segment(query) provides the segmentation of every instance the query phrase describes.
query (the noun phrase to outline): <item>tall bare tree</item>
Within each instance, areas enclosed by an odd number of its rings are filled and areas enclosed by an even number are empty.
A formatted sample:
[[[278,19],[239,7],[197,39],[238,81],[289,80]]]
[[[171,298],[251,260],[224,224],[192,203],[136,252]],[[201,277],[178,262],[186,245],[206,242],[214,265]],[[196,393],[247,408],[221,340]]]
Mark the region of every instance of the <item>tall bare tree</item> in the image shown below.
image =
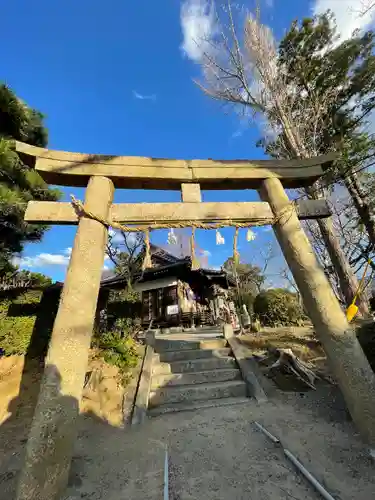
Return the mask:
[[[362,0],[361,3],[361,5],[358,14],[362,17],[368,15],[374,8],[375,10],[375,1],[373,0]]]
[[[340,89],[332,86],[326,86],[317,93],[312,89],[308,92],[297,92],[295,86],[289,82],[287,71],[279,64],[277,47],[271,29],[259,22],[259,13],[255,16],[250,13],[246,14],[243,32],[238,30],[234,12],[229,1],[222,13],[217,14],[215,36],[204,43],[205,51],[201,60],[203,82],[196,82],[205,94],[214,99],[236,105],[247,119],[251,119],[262,124],[265,142],[277,139],[280,156],[288,158],[306,158],[321,154],[320,145],[323,139],[327,110],[337,97]],[[336,234],[331,219],[319,219],[318,224],[329,255],[338,277],[341,290],[348,304],[350,303],[358,288],[358,281],[346,258]],[[306,193],[315,199],[326,195],[321,183]],[[366,310],[365,302],[362,306],[362,311]]]
[[[114,265],[114,270],[116,274],[120,274],[126,279],[129,289],[133,284],[135,275],[140,272],[142,265],[142,251],[144,247],[144,237],[143,233],[131,233],[110,231],[107,244],[106,253],[111,261]]]

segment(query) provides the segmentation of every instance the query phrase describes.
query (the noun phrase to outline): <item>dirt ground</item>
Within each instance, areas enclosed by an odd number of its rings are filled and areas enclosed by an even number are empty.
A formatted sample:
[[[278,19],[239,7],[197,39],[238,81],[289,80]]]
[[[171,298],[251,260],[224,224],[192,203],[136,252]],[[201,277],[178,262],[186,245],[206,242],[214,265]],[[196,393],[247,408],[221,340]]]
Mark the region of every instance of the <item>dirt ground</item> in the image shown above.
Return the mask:
[[[151,420],[138,429],[124,430],[88,408],[81,414],[69,486],[64,500],[88,499],[93,500],[148,500],[162,498],[165,449],[168,448],[169,464],[170,498],[176,500],[190,500],[200,498],[211,500],[225,499],[236,500],[251,498],[255,500],[294,499],[316,499],[321,498],[284,457],[283,453],[270,442],[256,429],[253,422],[257,420],[279,438],[285,446],[296,455],[337,500],[368,500],[375,497],[375,482],[374,465],[353,426],[338,388],[328,383],[320,383],[316,390],[302,393],[281,391],[275,387],[268,403],[258,404],[251,398],[247,404],[166,415]],[[32,388],[37,385],[37,377],[30,375],[29,391],[30,401],[21,407],[11,401],[6,419],[0,427],[0,500],[12,500],[32,413]],[[281,342],[284,347],[291,347],[299,357],[302,353],[295,350],[299,344],[305,349],[305,340],[296,340],[293,332],[294,347],[286,340],[287,333],[278,331],[276,335],[248,340],[256,343],[261,352],[264,342]],[[319,345],[305,352],[306,359],[322,358]],[[0,402],[5,380],[13,380],[7,367],[0,379]],[[308,334],[301,332],[299,339],[307,338]]]
[[[260,358],[269,354],[271,349],[291,349],[295,355],[310,366],[319,376],[332,383],[334,382],[329,369],[326,356],[320,343],[316,338],[312,326],[306,326],[302,327],[287,327],[271,328],[263,327],[261,332],[257,334],[250,334],[242,335],[238,337],[243,344],[247,346],[254,355]],[[274,380],[280,389],[286,390],[296,390],[303,389],[303,385],[295,383],[295,379],[281,376]],[[263,377],[263,386],[266,391],[273,393],[275,386]],[[272,361],[270,357],[270,363],[263,365],[259,363],[259,374],[265,374]]]

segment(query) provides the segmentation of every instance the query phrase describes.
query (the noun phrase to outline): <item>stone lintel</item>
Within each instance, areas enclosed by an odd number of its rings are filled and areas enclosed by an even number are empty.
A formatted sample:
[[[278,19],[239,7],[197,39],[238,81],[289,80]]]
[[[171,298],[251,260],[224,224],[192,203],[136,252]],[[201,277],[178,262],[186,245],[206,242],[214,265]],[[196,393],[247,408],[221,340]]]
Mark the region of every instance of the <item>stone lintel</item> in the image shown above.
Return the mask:
[[[109,217],[113,222],[122,222],[129,225],[134,224],[165,223],[175,222],[182,223],[190,221],[201,222],[217,222],[234,221],[243,223],[249,221],[250,225],[252,221],[266,225],[273,218],[273,213],[268,203],[264,202],[212,202],[202,203],[185,201],[181,203],[149,203],[127,204],[112,204]],[[78,224],[79,217],[71,204],[62,202],[48,202],[30,201],[25,214],[25,221],[32,223],[70,225]],[[301,220],[328,217],[332,214],[327,200],[298,200],[297,205],[298,216]]]

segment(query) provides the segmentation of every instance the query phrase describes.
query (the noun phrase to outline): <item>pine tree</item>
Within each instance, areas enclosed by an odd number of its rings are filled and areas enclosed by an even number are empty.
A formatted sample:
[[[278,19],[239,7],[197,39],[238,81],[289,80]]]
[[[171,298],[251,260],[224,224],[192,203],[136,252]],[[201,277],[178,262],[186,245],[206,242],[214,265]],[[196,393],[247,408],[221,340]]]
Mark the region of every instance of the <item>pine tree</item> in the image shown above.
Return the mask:
[[[21,252],[25,243],[33,241],[40,241],[48,226],[27,224],[23,219],[27,203],[32,200],[54,201],[59,199],[60,195],[58,190],[49,188],[36,171],[24,163],[20,157],[14,150],[12,140],[19,140],[35,146],[45,147],[47,143],[47,132],[42,123],[43,115],[37,111],[30,108],[19,99],[10,88],[3,84],[0,87],[0,277],[15,271],[12,261],[13,256]]]

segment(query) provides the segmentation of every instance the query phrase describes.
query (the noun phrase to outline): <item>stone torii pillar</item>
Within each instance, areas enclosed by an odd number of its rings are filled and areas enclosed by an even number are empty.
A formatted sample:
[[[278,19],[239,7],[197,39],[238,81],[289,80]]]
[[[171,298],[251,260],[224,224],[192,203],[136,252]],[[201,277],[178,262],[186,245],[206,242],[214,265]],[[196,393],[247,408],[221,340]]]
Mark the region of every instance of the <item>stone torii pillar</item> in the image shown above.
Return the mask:
[[[60,498],[66,486],[77,429],[76,420],[78,416],[87,365],[96,307],[107,239],[107,227],[96,221],[82,216],[79,222],[58,312],[55,320],[49,348],[45,363],[45,371],[26,449],[26,457],[19,481],[16,500],[50,500]],[[108,218],[114,190],[112,180],[98,176],[90,179],[86,191],[85,208],[104,218]]]
[[[280,180],[276,178],[270,178],[263,181],[260,193],[262,199],[268,201],[276,217],[285,210],[284,214],[274,226],[274,230],[287,262],[291,270],[315,329],[317,337],[321,341],[328,358],[331,368],[343,394],[353,420],[363,436],[375,451],[375,376],[356,337],[355,333],[348,323],[345,315],[341,308],[323,271],[318,263],[310,243],[307,238]]]

